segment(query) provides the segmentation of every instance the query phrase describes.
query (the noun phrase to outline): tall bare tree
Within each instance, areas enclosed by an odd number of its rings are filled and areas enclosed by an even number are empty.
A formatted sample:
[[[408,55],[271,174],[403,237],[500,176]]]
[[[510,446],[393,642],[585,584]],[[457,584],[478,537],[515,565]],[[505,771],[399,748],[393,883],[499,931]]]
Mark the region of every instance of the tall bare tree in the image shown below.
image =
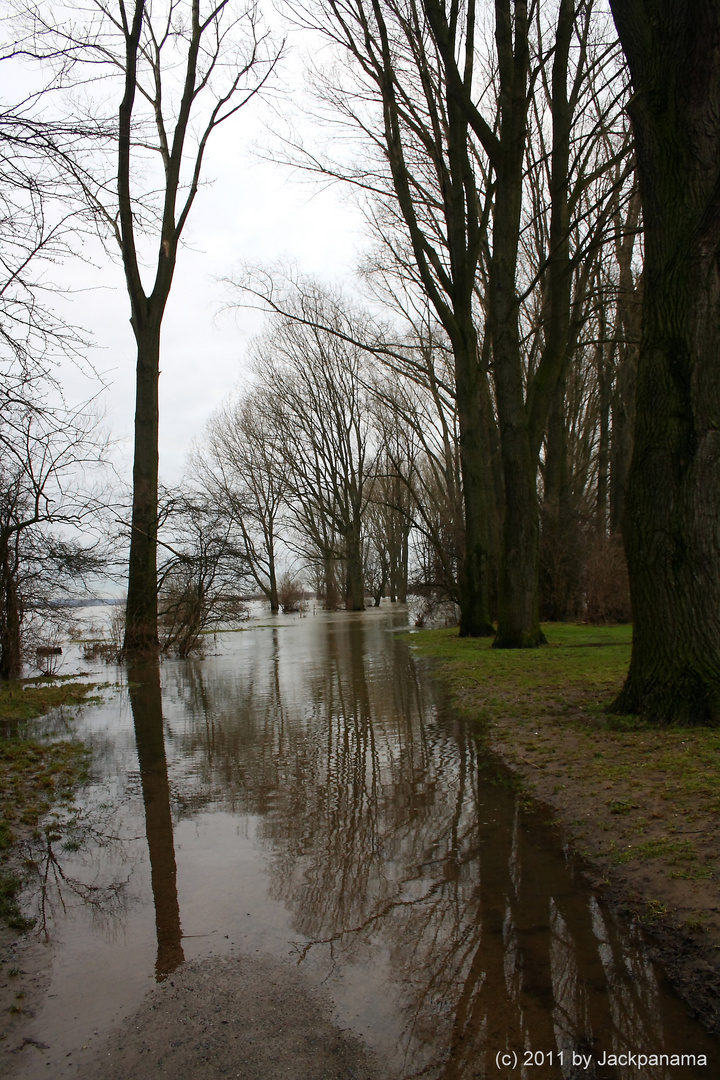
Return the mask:
[[[481,368],[475,312],[475,281],[486,233],[487,191],[482,190],[471,147],[469,121],[459,103],[457,89],[449,84],[438,44],[433,41],[424,7],[393,0],[381,3],[326,0],[314,16],[314,26],[340,46],[352,60],[357,77],[354,99],[362,105],[372,98],[381,117],[381,136],[374,135],[374,120],[353,112],[352,91],[347,85],[333,100],[343,99],[342,109],[382,147],[401,220],[408,236],[417,275],[452,345],[455,367],[465,521],[464,555],[461,568],[460,631],[463,635],[492,635],[489,606],[488,497],[482,417],[487,386],[486,373]],[[471,5],[464,18],[455,18],[447,27],[449,52],[462,55],[464,85],[469,89],[475,82],[474,10]],[[304,12],[298,16],[305,20],[313,17]]]
[[[132,508],[125,643],[127,653],[157,649],[158,387],[161,327],[173,279],[180,241],[198,191],[207,144],[217,128],[235,115],[264,86],[279,56],[261,31],[257,6],[252,0],[165,0],[154,4],[146,0],[92,0],[79,18],[77,11],[43,4],[25,5],[26,52],[57,65],[61,84],[72,86],[101,75],[118,83],[119,104],[115,129],[117,145],[116,182],[75,169],[74,176],[95,211],[112,233],[121,253],[137,351],[137,363]],[[147,259],[155,270],[146,286],[142,268]]]
[[[61,285],[54,282],[53,269],[74,256],[87,223],[78,191],[68,181],[67,168],[78,166],[77,146],[98,148],[108,135],[98,123],[67,120],[56,110],[53,120],[37,115],[35,95],[0,110],[0,679],[20,675],[26,632],[41,602],[54,598],[99,566],[93,538],[86,539],[84,548],[76,530],[99,509],[91,478],[105,447],[97,428],[97,418],[88,407],[70,407],[63,399],[58,367],[61,360],[71,360],[96,382],[87,360],[88,340],[76,327],[67,324],[52,306]],[[18,58],[12,44],[3,50],[3,74]],[[39,94],[47,108],[51,90],[47,87]]]

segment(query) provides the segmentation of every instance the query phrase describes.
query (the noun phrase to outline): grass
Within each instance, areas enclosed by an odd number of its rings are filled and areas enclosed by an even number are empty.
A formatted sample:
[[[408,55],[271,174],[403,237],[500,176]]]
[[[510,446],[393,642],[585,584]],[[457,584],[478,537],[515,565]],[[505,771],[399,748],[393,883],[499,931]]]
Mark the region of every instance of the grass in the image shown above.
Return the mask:
[[[31,679],[5,682],[0,680],[0,722],[4,721],[14,723],[31,720],[44,715],[54,708],[85,703],[96,703],[99,699],[90,695],[97,685],[70,681],[71,677],[46,677],[42,676]]]
[[[543,797],[575,808],[575,821],[594,820],[595,852],[602,850],[611,862],[637,865],[652,861],[664,866],[668,877],[698,882],[720,873],[714,839],[720,829],[720,730],[699,728],[653,727],[638,717],[609,715],[606,709],[622,686],[630,658],[631,630],[629,626],[595,627],[552,623],[544,627],[549,645],[533,650],[493,650],[489,639],[460,639],[456,630],[433,630],[412,634],[411,641],[419,654],[432,660],[434,672],[446,686],[453,708],[477,724],[478,732],[488,732],[510,764],[531,765],[530,782],[543,789]],[[692,833],[693,844],[682,837]]]
[[[91,695],[96,685],[62,680],[35,679],[0,684],[0,719],[15,732],[11,737],[0,737],[0,921],[21,932],[31,925],[22,914],[17,900],[25,882],[21,867],[18,863],[17,844],[22,836],[37,829],[43,817],[56,805],[70,805],[79,784],[87,777],[89,754],[81,744],[69,741],[47,742],[23,737],[24,724],[59,706],[99,702],[99,698]]]

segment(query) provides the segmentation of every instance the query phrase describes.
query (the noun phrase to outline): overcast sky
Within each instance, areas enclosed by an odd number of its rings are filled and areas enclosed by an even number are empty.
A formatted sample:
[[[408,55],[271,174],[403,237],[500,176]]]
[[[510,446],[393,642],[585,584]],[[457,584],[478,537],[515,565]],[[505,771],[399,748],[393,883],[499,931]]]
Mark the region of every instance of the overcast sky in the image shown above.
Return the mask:
[[[247,107],[234,120],[217,130],[208,150],[204,175],[211,184],[199,192],[187,226],[163,326],[160,389],[160,464],[162,481],[172,484],[181,477],[184,459],[193,438],[201,434],[206,420],[247,371],[246,350],[248,339],[262,328],[263,317],[256,311],[221,312],[233,295],[221,280],[245,261],[271,264],[282,259],[294,260],[300,269],[332,282],[351,277],[363,244],[361,216],[338,187],[324,188],[309,183],[284,167],[263,160],[253,147],[269,140],[262,119],[269,114],[261,105]],[[92,255],[98,265],[56,267],[54,277],[73,291],[64,306],[67,319],[93,333],[96,345],[92,359],[110,385],[100,397],[111,433],[124,444],[119,457],[129,478],[134,400],[135,348],[129,320],[129,305],[120,264],[110,265],[101,250]],[[71,399],[87,395],[89,383],[68,367],[63,378]]]

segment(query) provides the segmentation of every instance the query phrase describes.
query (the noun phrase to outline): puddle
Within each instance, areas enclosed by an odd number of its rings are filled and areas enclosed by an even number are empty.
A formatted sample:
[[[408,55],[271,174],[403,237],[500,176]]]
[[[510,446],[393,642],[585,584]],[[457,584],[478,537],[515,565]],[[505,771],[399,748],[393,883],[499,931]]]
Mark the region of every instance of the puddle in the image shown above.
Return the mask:
[[[214,954],[266,955],[293,960],[334,998],[338,1023],[360,1034],[386,1064],[388,1076],[457,1080],[495,1076],[665,1080],[717,1076],[720,1051],[663,983],[635,930],[620,923],[600,904],[542,816],[524,811],[505,776],[462,722],[447,714],[435,690],[417,670],[407,644],[393,632],[405,615],[382,611],[288,618],[210,640],[206,659],[130,668],[104,707],[83,709],[75,730],[94,750],[93,780],[84,791],[79,816],[58,823],[41,851],[34,852],[39,874],[27,899],[48,966],[48,991],[22,1029],[28,1044],[6,1057],[17,1080],[67,1076],[112,1025],[136,1009],[146,990],[183,961]],[[627,1055],[707,1055],[707,1066],[665,1062],[643,1065]]]

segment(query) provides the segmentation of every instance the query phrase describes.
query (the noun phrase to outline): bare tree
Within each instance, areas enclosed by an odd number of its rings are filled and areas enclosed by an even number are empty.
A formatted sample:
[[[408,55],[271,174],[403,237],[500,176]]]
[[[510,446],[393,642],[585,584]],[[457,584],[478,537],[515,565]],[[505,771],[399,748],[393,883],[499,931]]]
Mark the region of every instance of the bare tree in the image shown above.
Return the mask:
[[[465,520],[465,545],[461,571],[461,634],[492,635],[489,609],[488,496],[484,456],[483,395],[487,393],[486,374],[481,368],[475,312],[475,281],[483,246],[487,241],[488,190],[473,158],[469,120],[461,108],[457,91],[448,81],[441,51],[432,37],[425,9],[399,0],[382,3],[329,0],[312,13],[296,11],[299,19],[308,22],[338,45],[353,62],[354,76],[340,87],[325,80],[324,96],[361,129],[381,154],[390,178],[362,170],[352,180],[373,191],[393,194],[421,284],[452,345],[455,365]],[[475,86],[474,16],[467,11],[468,24],[456,17],[447,28],[447,46],[452,54],[461,53],[465,84]],[[366,114],[369,101],[376,115]]]
[[[97,215],[117,242],[122,258],[137,350],[137,369],[132,511],[125,641],[127,653],[157,649],[158,391],[161,326],[174,275],[180,240],[198,191],[207,144],[217,128],[236,114],[265,84],[279,56],[260,29],[257,5],[223,0],[204,4],[199,0],[171,0],[154,6],[144,0],[93,0],[80,18],[73,8],[64,20],[56,8],[40,4],[24,8],[25,52],[47,61],[55,61],[61,84],[75,86],[84,80],[117,80],[120,100],[116,123],[117,173],[115,181],[75,170],[74,176]],[[148,259],[155,268],[149,287],[143,281],[143,246],[152,249],[151,236],[158,245]]]
[[[212,627],[232,625],[248,615],[240,594],[248,572],[236,539],[232,520],[221,503],[208,500],[207,496],[187,489],[169,493],[162,501],[160,530],[162,554],[158,584],[160,630],[163,650],[185,657],[198,648],[202,635]]]
[[[208,423],[205,436],[192,455],[191,464],[194,480],[233,524],[248,572],[269,603],[273,613],[279,612],[277,550],[288,486],[282,454],[265,423],[267,411],[263,390],[259,388],[222,408]]]
[[[344,606],[350,611],[364,608],[362,529],[370,472],[371,411],[365,370],[367,356],[357,343],[364,337],[364,316],[341,298],[307,280],[301,281],[282,307],[290,316],[272,315],[269,330],[254,342],[252,349],[262,399],[266,437],[272,438],[283,461],[289,499],[300,530],[310,542],[324,564],[326,584],[331,586],[325,602],[331,602],[335,566],[340,562],[344,570]]]
[[[464,545],[464,525],[461,465],[458,447],[458,415],[455,401],[452,352],[439,326],[418,328],[408,345],[406,363],[399,354],[395,357],[391,374],[386,370],[373,381],[373,393],[378,403],[376,409],[382,452],[387,462],[388,483],[399,481],[405,497],[396,491],[394,505],[403,507],[403,513],[412,526],[416,556],[412,584],[414,589],[427,590],[459,604],[461,587],[460,574]]]
[[[99,493],[90,489],[89,478],[100,465],[104,447],[97,430],[97,418],[86,412],[47,407],[36,400],[34,406],[17,406],[2,413],[3,453],[0,468],[0,679],[16,678],[21,672],[23,640],[32,611],[74,587],[101,567],[92,537],[83,542],[77,538],[77,529],[97,515],[101,504]]]
[[[54,266],[73,257],[87,223],[86,208],[66,178],[66,165],[76,162],[76,146],[96,146],[108,136],[97,123],[43,118],[34,114],[34,96],[0,111],[0,679],[20,675],[24,646],[39,610],[100,568],[97,537],[77,535],[97,513],[102,499],[91,487],[106,445],[91,406],[70,407],[65,403],[59,383],[58,362],[69,359],[93,376],[86,358],[88,342],[78,328],[67,324],[52,307],[60,286],[52,279]],[[3,57],[6,66],[14,60],[12,48]]]

